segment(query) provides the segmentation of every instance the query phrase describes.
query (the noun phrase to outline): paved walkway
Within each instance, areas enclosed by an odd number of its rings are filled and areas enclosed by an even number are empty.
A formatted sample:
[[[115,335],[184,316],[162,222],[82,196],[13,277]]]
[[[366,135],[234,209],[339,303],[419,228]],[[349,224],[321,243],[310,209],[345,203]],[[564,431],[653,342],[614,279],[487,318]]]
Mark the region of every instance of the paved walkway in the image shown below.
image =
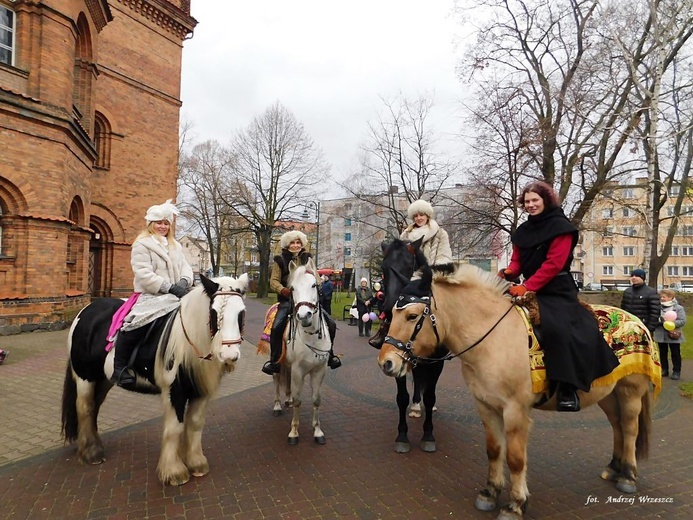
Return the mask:
[[[0,337],[0,347],[11,351],[6,364],[0,367],[0,519],[188,519],[207,518],[262,519],[353,518],[370,519],[495,518],[496,514],[474,511],[473,500],[486,477],[483,431],[455,360],[444,371],[439,386],[435,430],[439,451],[430,455],[416,448],[404,456],[392,452],[396,429],[395,384],[377,368],[376,354],[354,328],[340,323],[336,351],[342,355],[343,367],[327,375],[320,418],[328,441],[324,447],[312,443],[309,408],[302,411],[299,446],[287,446],[291,414],[272,417],[273,390],[269,378],[258,371],[263,360],[249,343],[235,372],[225,377],[219,398],[210,405],[203,443],[211,468],[210,474],[179,487],[162,487],[155,476],[161,438],[159,396],[141,396],[114,388],[102,408],[99,423],[107,452],[107,462],[96,467],[77,464],[74,446],[63,446],[59,433],[61,393],[66,361],[65,331]],[[674,382],[667,379],[655,409],[650,459],[640,463],[639,494],[625,497],[598,476],[610,457],[611,428],[596,406],[576,414],[536,413],[529,449],[529,484],[532,494],[527,518],[575,519],[592,518],[690,518],[693,504],[693,450],[689,449],[693,422],[693,402],[679,396]],[[258,338],[265,306],[248,299],[247,338]],[[410,420],[410,436],[415,442],[420,436],[421,420]],[[686,361],[682,381],[690,380],[693,363]]]

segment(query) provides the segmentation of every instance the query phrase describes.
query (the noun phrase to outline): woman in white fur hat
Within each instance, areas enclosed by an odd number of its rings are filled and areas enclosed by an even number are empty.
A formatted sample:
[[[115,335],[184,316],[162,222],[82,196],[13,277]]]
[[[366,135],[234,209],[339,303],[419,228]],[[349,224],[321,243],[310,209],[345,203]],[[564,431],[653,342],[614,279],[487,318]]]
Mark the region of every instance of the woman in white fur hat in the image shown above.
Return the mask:
[[[136,237],[131,250],[131,264],[134,275],[134,292],[138,294],[136,302],[127,316],[117,338],[115,350],[112,382],[124,387],[132,386],[135,382],[135,374],[128,366],[133,351],[143,338],[148,329],[147,324],[175,309],[180,305],[179,301],[186,293],[193,280],[192,269],[184,257],[182,246],[175,240],[172,230],[172,223],[179,210],[168,200],[162,204],[150,207],[145,216],[147,227]]]
[[[452,263],[452,255],[447,232],[438,225],[434,218],[434,211],[430,203],[424,200],[419,199],[411,203],[408,209],[408,216],[413,222],[400,234],[400,239],[415,242],[422,238],[420,248],[430,265],[439,265]],[[421,272],[417,270],[412,279],[420,278]]]
[[[306,264],[312,256],[305,248],[308,242],[305,234],[297,230],[285,232],[280,239],[281,254],[275,256],[270,279],[270,289],[277,294],[279,303],[270,334],[270,360],[263,365],[262,370],[266,374],[271,375],[280,371],[280,367],[278,361],[281,355],[282,342],[288,318],[291,312],[291,292],[288,286],[288,279],[290,271],[294,268]],[[323,313],[323,318],[327,321],[332,345],[336,332],[336,321],[327,313]],[[332,370],[341,366],[341,360],[335,356],[331,346],[328,365]],[[320,277],[316,277],[316,281],[320,283]]]

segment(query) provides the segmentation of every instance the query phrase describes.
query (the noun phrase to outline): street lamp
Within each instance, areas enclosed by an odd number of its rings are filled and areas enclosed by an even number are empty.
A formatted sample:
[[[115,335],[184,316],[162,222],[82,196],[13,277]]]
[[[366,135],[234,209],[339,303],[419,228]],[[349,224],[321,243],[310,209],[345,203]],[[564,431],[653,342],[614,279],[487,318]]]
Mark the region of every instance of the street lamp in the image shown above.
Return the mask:
[[[320,202],[312,201],[308,201],[305,205],[304,210],[301,216],[304,220],[308,220],[310,217],[308,210],[309,207],[313,207],[316,212],[316,238],[315,261],[316,267],[319,268],[319,239],[320,217]]]

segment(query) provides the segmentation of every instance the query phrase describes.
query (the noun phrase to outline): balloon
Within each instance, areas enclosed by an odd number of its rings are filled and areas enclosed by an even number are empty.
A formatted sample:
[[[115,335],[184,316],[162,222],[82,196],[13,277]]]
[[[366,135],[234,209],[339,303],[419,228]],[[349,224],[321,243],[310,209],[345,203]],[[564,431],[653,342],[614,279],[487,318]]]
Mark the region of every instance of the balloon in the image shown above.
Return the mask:
[[[677,318],[677,314],[674,310],[670,310],[666,312],[665,312],[663,316],[664,320],[667,321],[675,321]]]
[[[666,331],[671,331],[675,329],[676,327],[674,322],[672,321],[665,321],[663,324],[664,329],[668,330]]]
[[[369,317],[371,321],[375,321],[377,318],[378,317],[376,313],[374,312],[370,312],[369,315]]]
[[[376,298],[379,300],[383,300],[384,298],[384,293],[382,291],[378,291],[376,294]]]
[[[361,318],[364,323],[370,321],[370,317],[368,313],[364,313]]]

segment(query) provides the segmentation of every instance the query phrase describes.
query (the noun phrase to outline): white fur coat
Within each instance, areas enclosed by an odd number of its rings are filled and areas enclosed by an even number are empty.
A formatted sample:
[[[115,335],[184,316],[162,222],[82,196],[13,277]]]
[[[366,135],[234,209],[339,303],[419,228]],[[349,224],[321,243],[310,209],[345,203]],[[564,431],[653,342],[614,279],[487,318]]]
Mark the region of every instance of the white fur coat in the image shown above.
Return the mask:
[[[400,240],[407,240],[414,242],[423,237],[423,241],[421,249],[427,260],[430,265],[436,265],[452,263],[452,253],[447,232],[440,227],[435,220],[430,219],[425,226],[417,227],[413,224],[407,227],[400,235]],[[420,272],[414,274],[415,279],[420,277]]]

